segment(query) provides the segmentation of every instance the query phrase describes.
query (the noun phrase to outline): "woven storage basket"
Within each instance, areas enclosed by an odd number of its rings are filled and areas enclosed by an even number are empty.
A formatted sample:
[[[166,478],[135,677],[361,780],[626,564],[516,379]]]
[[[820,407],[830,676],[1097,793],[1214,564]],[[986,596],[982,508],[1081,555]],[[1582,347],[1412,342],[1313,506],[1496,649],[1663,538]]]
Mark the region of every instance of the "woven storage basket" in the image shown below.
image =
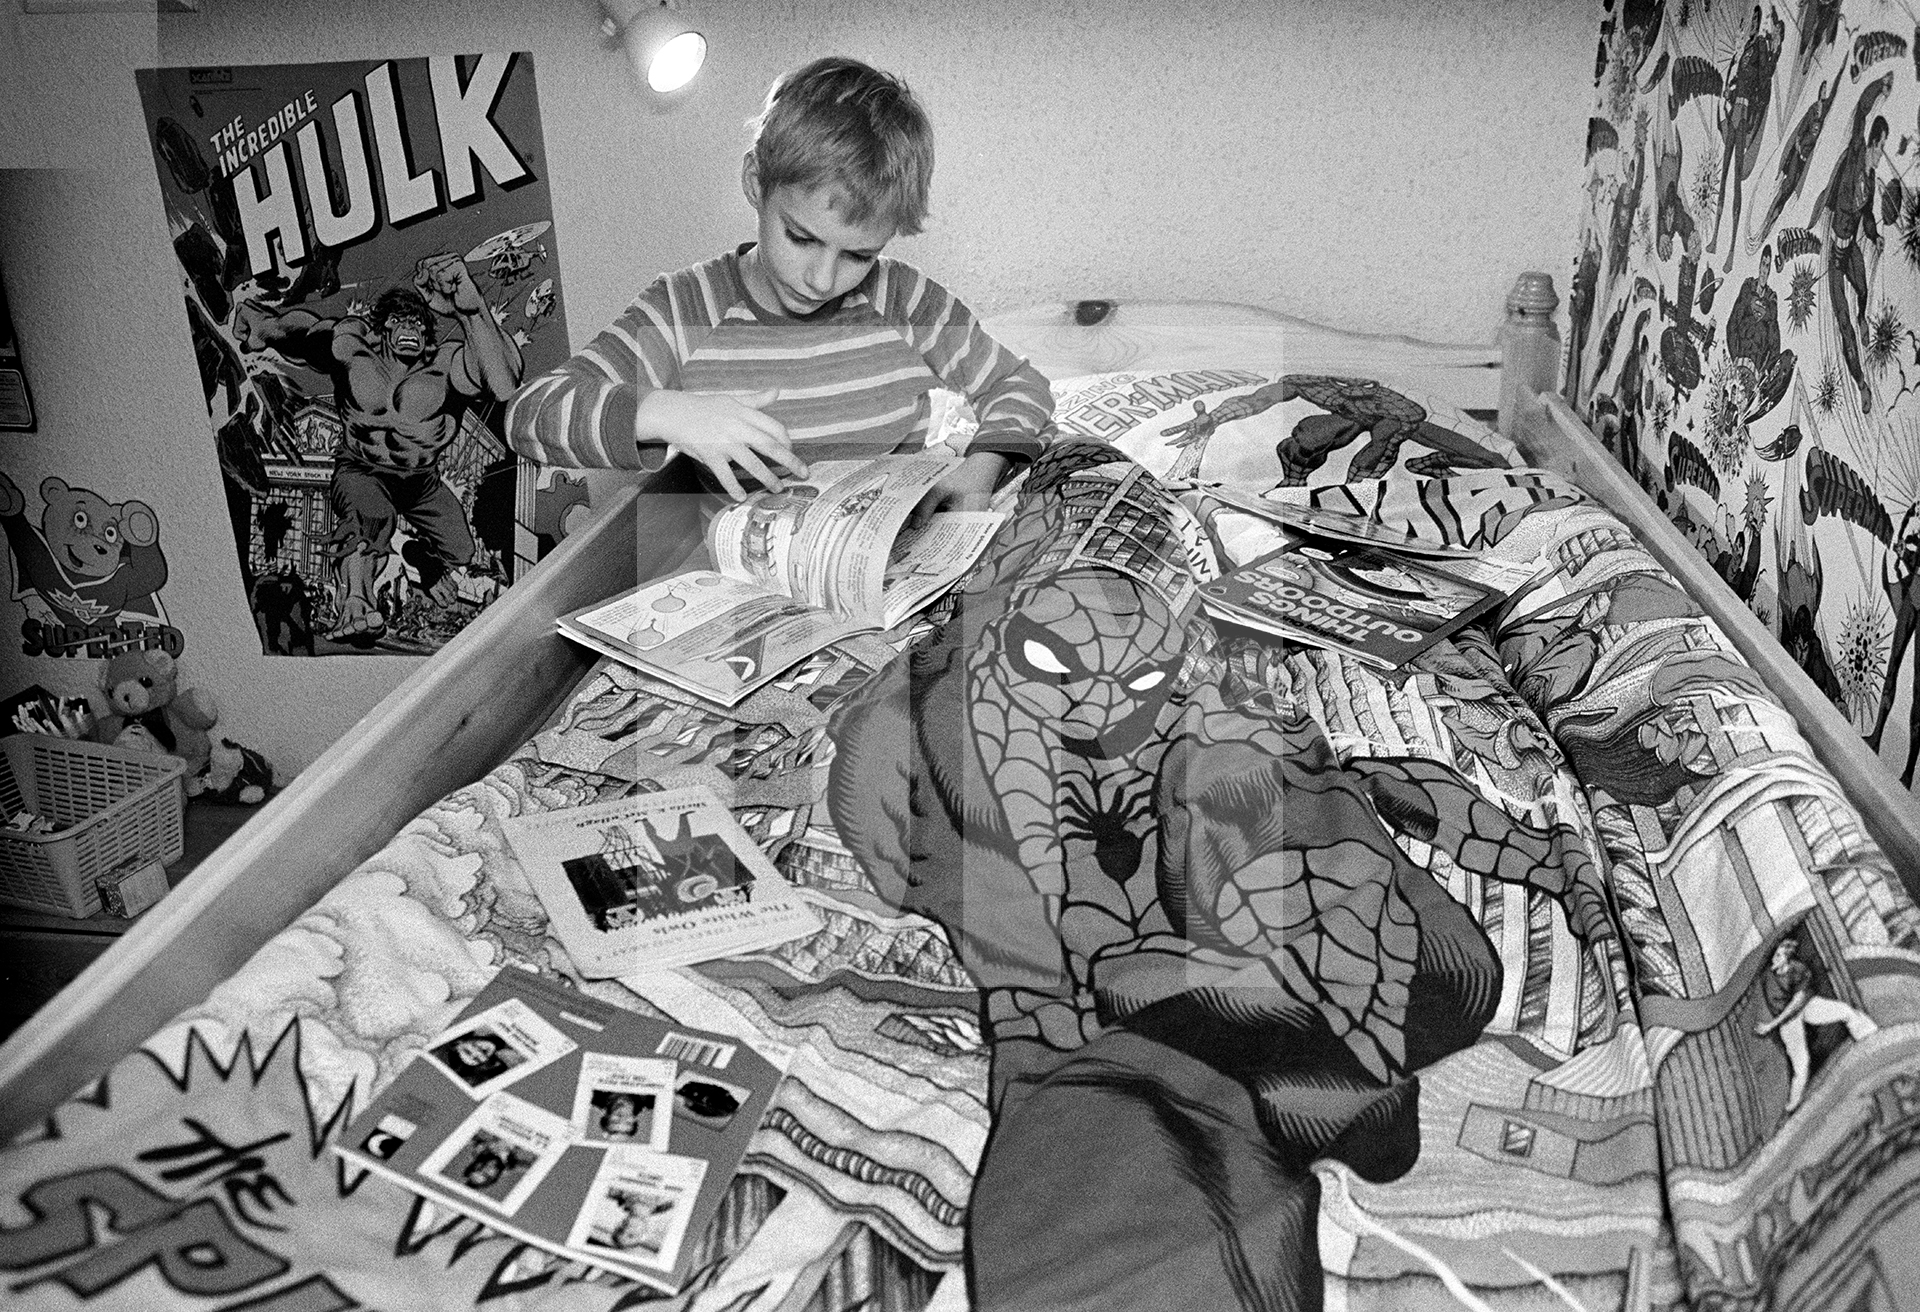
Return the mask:
[[[0,902],[80,918],[102,910],[95,879],[130,857],[172,863],[183,853],[184,762],[181,758],[38,734],[19,734],[0,739],[0,818],[9,819],[23,809],[60,825],[59,832],[35,835],[0,830]]]

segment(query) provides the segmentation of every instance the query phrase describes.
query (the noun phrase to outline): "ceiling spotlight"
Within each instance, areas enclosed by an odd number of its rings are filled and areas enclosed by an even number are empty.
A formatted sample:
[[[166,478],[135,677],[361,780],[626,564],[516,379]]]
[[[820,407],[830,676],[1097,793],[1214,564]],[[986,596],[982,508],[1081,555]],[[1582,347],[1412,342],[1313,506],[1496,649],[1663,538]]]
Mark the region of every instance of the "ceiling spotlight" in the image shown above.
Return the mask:
[[[708,44],[681,7],[670,0],[601,0],[604,31],[621,45],[638,74],[655,93],[665,94],[680,90],[694,79],[704,62]]]

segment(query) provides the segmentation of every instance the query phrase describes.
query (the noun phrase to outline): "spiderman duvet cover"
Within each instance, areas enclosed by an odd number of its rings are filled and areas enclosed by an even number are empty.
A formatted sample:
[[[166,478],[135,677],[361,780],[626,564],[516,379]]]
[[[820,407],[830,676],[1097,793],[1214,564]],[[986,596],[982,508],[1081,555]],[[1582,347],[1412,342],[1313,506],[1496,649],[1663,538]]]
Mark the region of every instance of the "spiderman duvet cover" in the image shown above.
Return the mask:
[[[432,806],[224,984],[0,1155],[0,1303],[39,1308],[905,1309],[1018,1308],[1894,1308],[1920,1305],[1920,915],[1789,718],[1704,614],[1612,517],[1467,418],[1367,380],[1217,370],[1093,376],[1056,385],[1061,440],[1032,468],[983,564],[940,608],[907,630],[833,649],[723,713],[611,664],[586,677],[561,717],[482,779]],[[549,1254],[343,1165],[327,1145],[498,969],[525,968],[685,1025],[792,1044],[797,1054],[681,1292],[671,1297]],[[578,979],[501,834],[502,818],[696,782],[714,789],[816,907],[823,928],[781,948],[615,982]],[[1393,673],[1212,624],[1194,604],[1198,588],[1260,546],[1258,522],[1179,499],[1193,477],[1350,511],[1529,566],[1535,580],[1495,617]]]

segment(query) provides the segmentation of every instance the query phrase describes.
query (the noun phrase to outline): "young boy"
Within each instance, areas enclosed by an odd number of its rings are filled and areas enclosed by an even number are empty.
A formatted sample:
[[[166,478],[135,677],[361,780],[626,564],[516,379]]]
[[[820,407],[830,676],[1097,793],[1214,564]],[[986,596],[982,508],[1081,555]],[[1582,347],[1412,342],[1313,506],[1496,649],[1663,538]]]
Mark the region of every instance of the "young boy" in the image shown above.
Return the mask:
[[[757,485],[779,491],[782,473],[805,477],[808,459],[856,459],[921,448],[929,433],[930,390],[940,385],[967,395],[979,421],[978,433],[922,509],[981,509],[1012,463],[1038,454],[1053,407],[1045,378],[986,334],[964,304],[915,269],[881,254],[894,235],[922,230],[934,155],[928,118],[902,81],[849,58],[823,58],[779,78],[770,89],[742,167],[743,190],[758,215],[758,241],[655,280],[618,319],[571,359],[518,392],[507,414],[508,441],[525,456],[551,464],[657,470],[676,452],[697,461],[704,484],[737,500]]]

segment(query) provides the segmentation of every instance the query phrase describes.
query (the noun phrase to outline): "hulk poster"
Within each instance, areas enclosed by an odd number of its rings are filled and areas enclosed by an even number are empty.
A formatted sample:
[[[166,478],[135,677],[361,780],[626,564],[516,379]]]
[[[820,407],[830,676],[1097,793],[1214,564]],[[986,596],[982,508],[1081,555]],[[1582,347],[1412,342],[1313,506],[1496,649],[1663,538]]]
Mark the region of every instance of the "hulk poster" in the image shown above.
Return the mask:
[[[240,566],[264,650],[276,654],[426,653],[438,649],[553,543],[578,488],[510,454],[500,433],[506,400],[520,382],[565,358],[567,344],[533,64],[525,52],[294,65],[145,69],[137,75],[182,281],[186,312]]]

